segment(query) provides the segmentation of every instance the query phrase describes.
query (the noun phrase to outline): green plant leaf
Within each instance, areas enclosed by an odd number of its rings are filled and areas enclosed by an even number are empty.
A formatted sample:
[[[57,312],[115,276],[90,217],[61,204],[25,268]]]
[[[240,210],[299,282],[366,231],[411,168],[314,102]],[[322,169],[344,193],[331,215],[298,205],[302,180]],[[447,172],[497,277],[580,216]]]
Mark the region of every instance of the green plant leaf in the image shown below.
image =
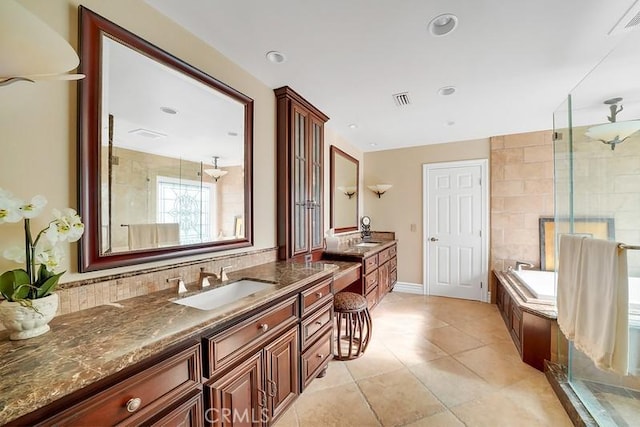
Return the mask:
[[[40,267],[38,273],[38,283],[43,283],[49,278],[55,275],[55,273],[51,272],[48,271],[44,265],[45,264],[40,264]]]
[[[8,271],[0,275],[0,291],[5,298],[10,301],[17,301],[26,298],[28,295],[30,287],[30,280],[26,271],[21,269]]]
[[[60,274],[55,274],[47,279],[43,284],[38,287],[37,294],[37,298],[41,298],[45,296],[55,289],[56,284],[60,278],[65,272],[58,273]]]

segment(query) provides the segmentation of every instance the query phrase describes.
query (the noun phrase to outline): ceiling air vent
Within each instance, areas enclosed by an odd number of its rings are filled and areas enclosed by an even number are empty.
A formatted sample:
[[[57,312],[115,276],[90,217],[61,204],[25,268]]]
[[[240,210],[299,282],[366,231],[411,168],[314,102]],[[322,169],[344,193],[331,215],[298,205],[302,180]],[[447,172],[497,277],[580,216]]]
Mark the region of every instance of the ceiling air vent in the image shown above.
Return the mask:
[[[410,98],[409,97],[408,92],[403,92],[405,93],[401,93],[393,94],[392,96],[397,107],[403,107],[411,104]]]
[[[640,0],[637,0],[627,11],[619,20],[613,28],[609,31],[608,35],[615,35],[621,33],[627,32],[640,27]]]

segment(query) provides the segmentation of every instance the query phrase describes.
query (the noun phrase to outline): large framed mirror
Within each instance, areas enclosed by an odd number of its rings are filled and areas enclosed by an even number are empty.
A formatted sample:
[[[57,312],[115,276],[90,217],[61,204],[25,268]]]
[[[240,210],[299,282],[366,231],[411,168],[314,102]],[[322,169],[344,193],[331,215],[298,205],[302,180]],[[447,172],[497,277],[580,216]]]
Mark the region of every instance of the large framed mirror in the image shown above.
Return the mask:
[[[358,210],[359,184],[359,161],[353,157],[333,145],[330,148],[330,226],[336,232],[341,232],[354,231],[358,229],[358,222],[359,214]]]
[[[243,94],[91,11],[80,6],[81,46],[81,72],[87,76],[80,84],[79,127],[79,209],[87,230],[81,242],[79,270],[90,271],[253,245],[252,193],[253,100]]]

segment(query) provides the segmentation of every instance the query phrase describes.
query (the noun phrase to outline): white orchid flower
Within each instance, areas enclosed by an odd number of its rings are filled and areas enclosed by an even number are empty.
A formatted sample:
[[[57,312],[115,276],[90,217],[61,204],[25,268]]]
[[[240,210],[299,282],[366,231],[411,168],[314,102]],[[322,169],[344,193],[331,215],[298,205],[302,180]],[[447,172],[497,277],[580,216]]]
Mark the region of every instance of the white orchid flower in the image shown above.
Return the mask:
[[[54,245],[43,244],[37,246],[35,255],[36,263],[44,265],[47,270],[52,273],[59,267],[64,255],[62,250],[58,247]]]
[[[22,247],[14,246],[4,250],[3,254],[4,258],[14,261],[18,263],[24,263],[26,258],[25,250]]]
[[[19,209],[21,213],[24,218],[29,219],[33,218],[40,214],[40,213],[47,204],[47,199],[43,196],[37,195],[28,203],[21,203]]]
[[[55,219],[50,225],[46,233],[48,240],[52,243],[59,241],[65,241],[74,242],[80,239],[84,231],[84,225],[76,211],[70,208],[66,208],[61,211],[54,209],[52,212]]]
[[[14,195],[9,192],[0,188],[0,223],[8,222],[13,223],[20,221],[23,218],[19,210],[20,201],[12,196]]]

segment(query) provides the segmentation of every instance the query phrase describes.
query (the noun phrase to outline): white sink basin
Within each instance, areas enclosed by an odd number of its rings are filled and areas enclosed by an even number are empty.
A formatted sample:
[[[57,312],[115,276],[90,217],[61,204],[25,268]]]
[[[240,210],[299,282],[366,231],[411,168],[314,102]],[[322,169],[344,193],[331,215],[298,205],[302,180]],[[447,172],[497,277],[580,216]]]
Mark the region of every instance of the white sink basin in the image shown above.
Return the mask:
[[[374,247],[379,245],[379,243],[366,242],[363,242],[358,244],[354,245],[357,247]]]
[[[202,310],[211,310],[229,304],[258,292],[276,288],[274,284],[243,279],[239,281],[188,297],[171,301],[177,304],[179,304]]]

